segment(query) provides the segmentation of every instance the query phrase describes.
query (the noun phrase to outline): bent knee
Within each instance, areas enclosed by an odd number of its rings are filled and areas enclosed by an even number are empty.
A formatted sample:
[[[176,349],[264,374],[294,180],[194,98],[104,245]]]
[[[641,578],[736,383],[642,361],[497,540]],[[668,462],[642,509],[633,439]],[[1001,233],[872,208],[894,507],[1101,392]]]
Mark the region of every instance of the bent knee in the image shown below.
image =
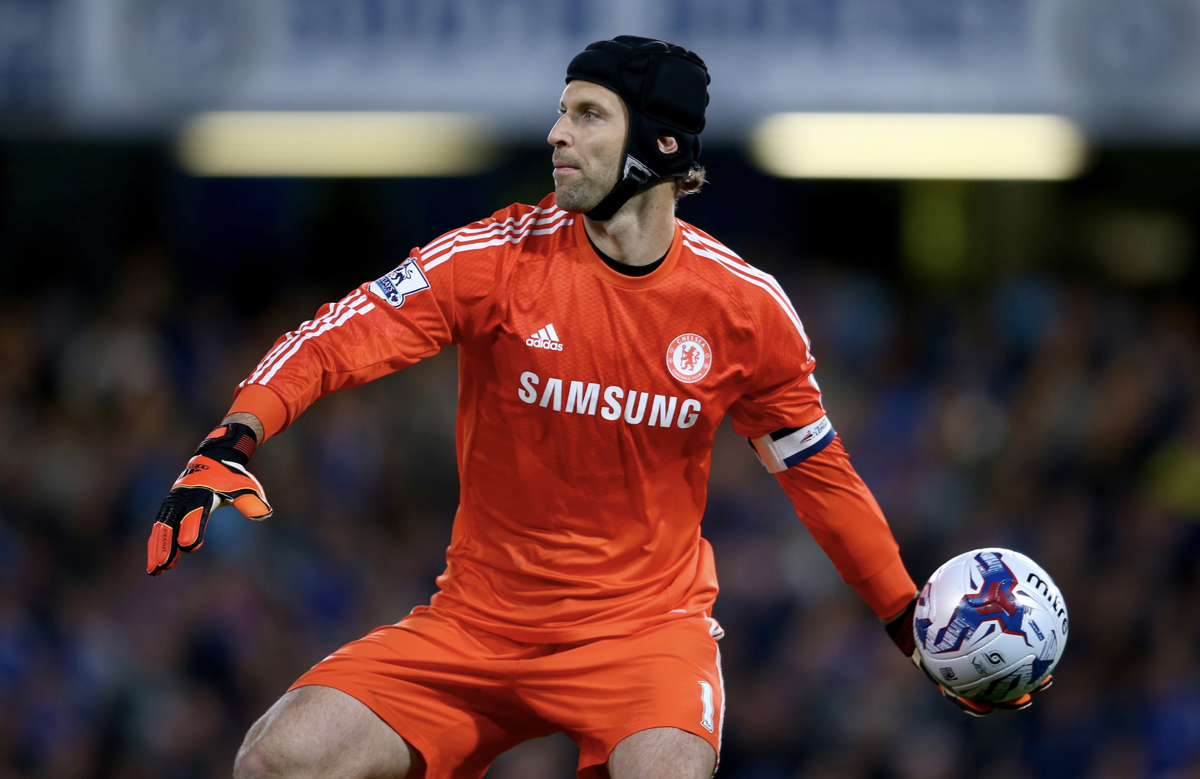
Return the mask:
[[[292,779],[321,775],[319,761],[313,760],[313,756],[302,750],[289,750],[272,738],[269,730],[265,733],[255,734],[251,732],[239,750],[235,760],[233,773],[234,779],[275,779],[285,777]]]
[[[303,696],[294,696],[289,693],[251,727],[236,755],[233,773],[234,779],[272,779],[276,777],[304,777],[315,774],[308,770],[307,764],[312,762],[313,755],[307,754],[318,740],[302,730],[297,731],[292,720],[296,711],[291,708],[303,701]]]
[[[672,727],[659,727],[639,731],[625,738],[613,750],[608,759],[609,774],[614,779],[684,779],[706,779],[712,775],[716,766],[717,755],[713,745],[703,738],[690,732]]]
[[[235,760],[233,772],[234,779],[262,779],[275,775],[282,775],[278,772],[272,773],[268,762],[261,749],[253,745],[244,744],[239,750]]]
[[[302,779],[335,775],[341,777],[406,776],[419,758],[415,751],[410,751],[405,741],[363,704],[343,692],[330,688],[311,686],[289,691],[250,729],[235,759],[234,779]]]

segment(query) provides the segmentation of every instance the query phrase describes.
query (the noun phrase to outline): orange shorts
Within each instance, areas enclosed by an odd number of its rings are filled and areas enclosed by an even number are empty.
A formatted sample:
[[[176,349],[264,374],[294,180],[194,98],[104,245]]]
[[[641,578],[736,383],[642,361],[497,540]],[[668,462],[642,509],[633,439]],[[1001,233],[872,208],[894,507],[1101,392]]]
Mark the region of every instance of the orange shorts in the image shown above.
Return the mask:
[[[519,642],[469,626],[439,610],[424,608],[341,648],[298,679],[290,689],[308,685],[328,686],[349,694],[368,706],[424,757],[428,779],[479,779],[497,756],[521,742],[562,731],[580,747],[578,777],[599,779],[612,749],[630,734],[653,727],[675,727],[706,739],[719,754],[724,702],[719,651],[706,619],[697,617],[669,621],[628,636],[571,644],[539,644]]]

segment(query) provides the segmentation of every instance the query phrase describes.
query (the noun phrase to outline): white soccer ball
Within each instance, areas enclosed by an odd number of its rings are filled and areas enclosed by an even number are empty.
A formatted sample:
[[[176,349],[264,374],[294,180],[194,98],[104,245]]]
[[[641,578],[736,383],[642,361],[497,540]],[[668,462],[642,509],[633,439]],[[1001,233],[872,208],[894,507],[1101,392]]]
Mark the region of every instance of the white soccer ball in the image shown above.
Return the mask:
[[[1068,610],[1057,586],[1043,569],[1023,554],[1000,548],[985,548],[957,555],[935,571],[920,592],[914,618],[916,649],[926,667],[944,687],[964,698],[993,703],[1013,700],[1035,689],[1056,666],[1065,647],[1068,630]]]

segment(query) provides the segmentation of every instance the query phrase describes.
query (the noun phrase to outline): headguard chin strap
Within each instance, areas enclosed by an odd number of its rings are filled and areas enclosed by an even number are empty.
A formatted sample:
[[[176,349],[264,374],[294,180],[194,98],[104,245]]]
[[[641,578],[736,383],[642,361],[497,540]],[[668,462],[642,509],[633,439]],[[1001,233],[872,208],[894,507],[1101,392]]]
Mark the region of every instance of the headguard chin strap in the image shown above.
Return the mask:
[[[594,220],[604,221],[610,219],[620,208],[640,190],[664,178],[656,174],[647,166],[628,153],[628,143],[622,176],[612,190],[594,207],[585,214]]]
[[[611,40],[592,43],[569,63],[566,81],[584,80],[609,88],[619,95],[629,110],[629,125],[621,176],[614,188],[586,215],[600,221],[609,219],[638,191],[664,178],[685,175],[696,166],[701,147],[699,136],[705,125],[704,112],[709,100],[707,87],[711,80],[703,61],[691,51],[662,41],[635,36],[619,36]],[[659,151],[657,141],[660,136],[675,137],[679,151],[669,155]]]

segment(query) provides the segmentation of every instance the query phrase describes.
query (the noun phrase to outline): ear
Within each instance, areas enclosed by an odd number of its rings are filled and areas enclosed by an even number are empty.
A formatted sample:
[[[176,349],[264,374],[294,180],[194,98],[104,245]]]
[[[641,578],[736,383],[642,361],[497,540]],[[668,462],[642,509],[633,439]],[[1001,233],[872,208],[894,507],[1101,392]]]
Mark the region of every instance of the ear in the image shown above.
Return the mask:
[[[670,136],[659,136],[657,140],[659,151],[665,154],[673,154],[679,151],[679,147],[675,138]]]

